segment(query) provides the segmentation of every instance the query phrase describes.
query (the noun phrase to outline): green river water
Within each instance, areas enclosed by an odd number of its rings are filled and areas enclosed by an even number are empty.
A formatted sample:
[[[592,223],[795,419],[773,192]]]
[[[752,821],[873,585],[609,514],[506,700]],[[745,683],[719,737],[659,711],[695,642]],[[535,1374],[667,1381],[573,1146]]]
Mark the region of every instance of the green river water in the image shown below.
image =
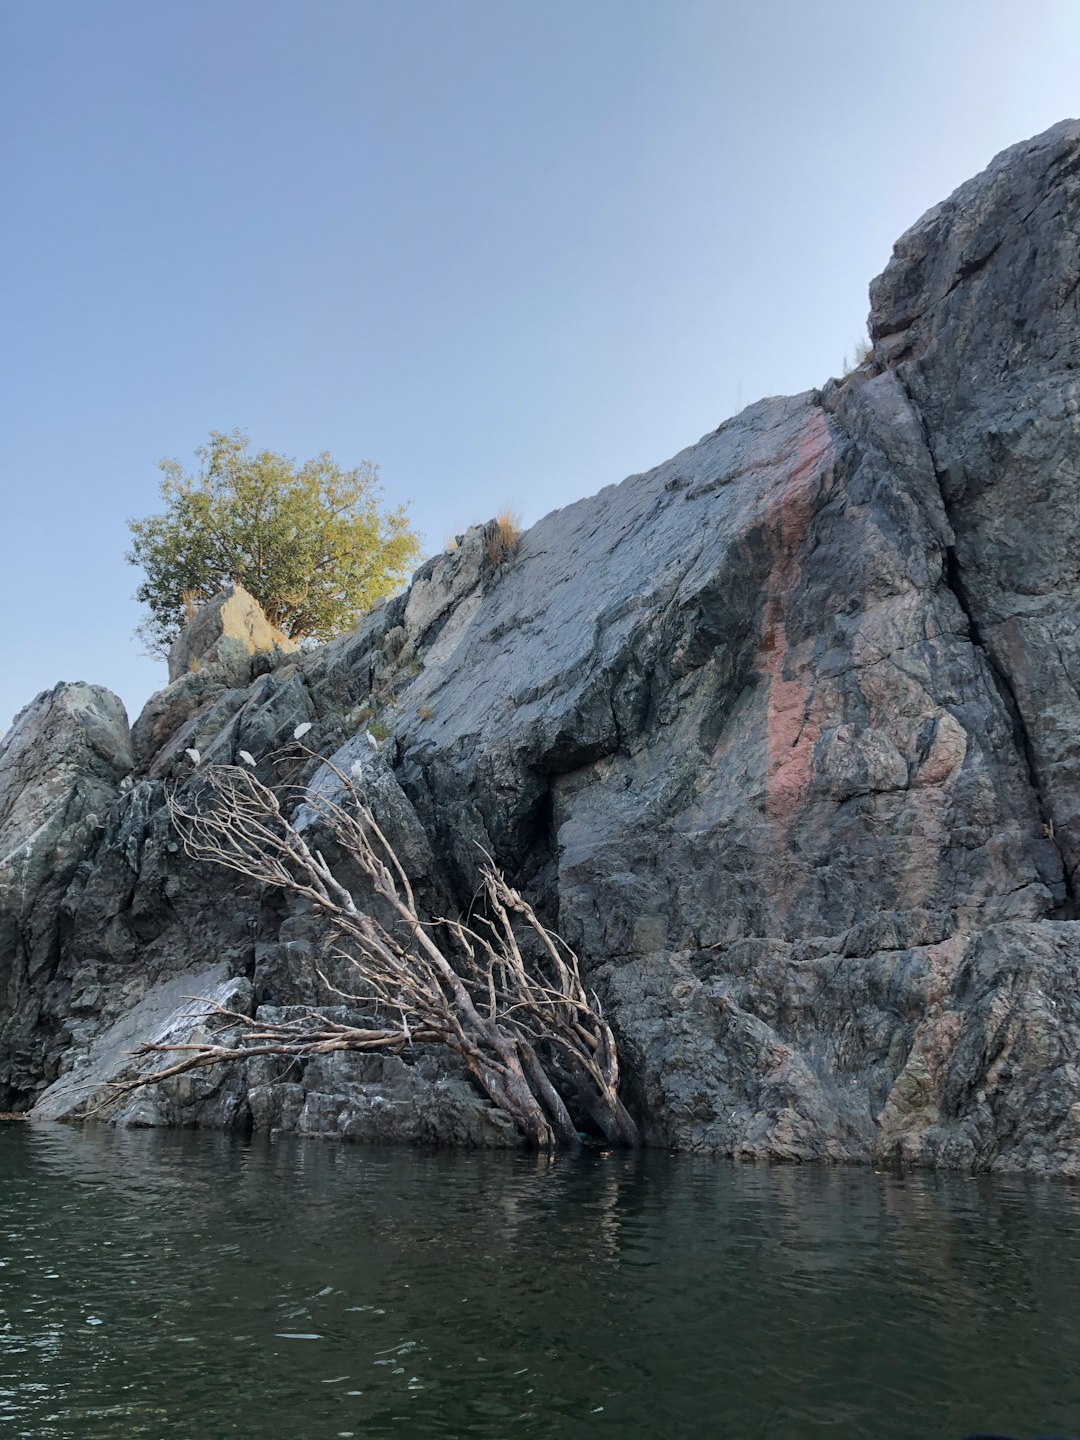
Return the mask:
[[[998,1430],[1023,1436],[1080,1432],[1080,1189],[1065,1185],[880,1174],[854,1169],[751,1167],[651,1153],[557,1158],[375,1150],[308,1141],[92,1130],[0,1124],[0,1435],[44,1440],[149,1437],[339,1440],[343,1437],[771,1437],[900,1440]]]

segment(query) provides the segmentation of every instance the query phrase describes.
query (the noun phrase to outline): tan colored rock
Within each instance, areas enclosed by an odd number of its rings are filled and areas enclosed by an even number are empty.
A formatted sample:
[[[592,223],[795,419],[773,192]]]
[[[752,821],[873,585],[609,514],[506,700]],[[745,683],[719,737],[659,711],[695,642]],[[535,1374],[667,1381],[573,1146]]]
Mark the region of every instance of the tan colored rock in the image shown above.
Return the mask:
[[[174,643],[167,658],[170,684],[187,674],[214,668],[224,685],[247,685],[253,676],[252,658],[258,654],[289,653],[296,650],[296,644],[269,622],[258,601],[243,586],[234,583],[230,585],[197,613]]]

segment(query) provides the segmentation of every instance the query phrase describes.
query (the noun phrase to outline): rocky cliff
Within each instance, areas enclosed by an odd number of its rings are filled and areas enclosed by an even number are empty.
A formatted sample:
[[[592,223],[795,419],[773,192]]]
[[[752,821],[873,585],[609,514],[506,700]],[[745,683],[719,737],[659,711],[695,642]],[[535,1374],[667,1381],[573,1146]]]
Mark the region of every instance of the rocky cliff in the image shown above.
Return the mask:
[[[250,753],[273,779],[272,752],[306,722],[313,747],[363,768],[373,799],[430,904],[463,905],[473,892],[479,841],[579,950],[621,1036],[631,1103],[652,1142],[750,1157],[868,1159],[1080,1174],[1080,880],[1080,122],[1067,122],[1004,154],[904,235],[871,291],[871,358],[819,392],[759,402],[662,466],[544,518],[504,557],[490,527],[473,529],[351,635],[318,650],[289,654],[250,617],[230,624],[193,621],[162,690],[130,730],[116,698],[86,685],[60,686],[24,710],[0,750],[0,1104],[65,1115],[83,1105],[132,1036],[195,1024],[177,997],[217,987],[234,1005],[278,1007],[311,1002],[312,918],[186,861],[167,825],[161,785],[190,766]],[[120,1113],[129,1122],[275,1125],[319,1133],[495,1144],[514,1139],[459,1074],[423,1055],[217,1075],[140,1100]]]

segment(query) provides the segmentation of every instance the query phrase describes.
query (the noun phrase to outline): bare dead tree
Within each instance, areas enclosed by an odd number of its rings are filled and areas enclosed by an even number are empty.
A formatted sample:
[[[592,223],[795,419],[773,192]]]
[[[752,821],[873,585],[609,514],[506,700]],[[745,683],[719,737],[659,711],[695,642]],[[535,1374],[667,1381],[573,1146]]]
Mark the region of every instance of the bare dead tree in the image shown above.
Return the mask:
[[[145,1043],[135,1054],[158,1063],[118,1088],[129,1091],[200,1067],[270,1055],[306,1058],[341,1050],[399,1052],[413,1043],[438,1042],[454,1052],[497,1107],[512,1118],[530,1144],[542,1148],[579,1143],[572,1112],[586,1113],[610,1143],[639,1145],[638,1128],[618,1096],[619,1070],[615,1040],[595,994],[587,994],[577,958],[485,856],[480,872],[483,912],[479,919],[422,919],[411,883],[395,851],[350,777],[324,761],[338,780],[340,801],[318,786],[291,796],[290,815],[278,795],[244,767],[211,765],[167,795],[169,811],[187,854],[305,899],[327,920],[334,956],[353,967],[359,993],[349,995],[317,971],[326,988],[341,998],[369,1006],[379,1021],[362,1029],[313,1011],[297,1022],[269,1023],[211,1006],[232,1033],[228,1044],[194,1039],[187,1044]],[[352,861],[381,903],[364,910],[307,836],[313,828],[323,829]]]

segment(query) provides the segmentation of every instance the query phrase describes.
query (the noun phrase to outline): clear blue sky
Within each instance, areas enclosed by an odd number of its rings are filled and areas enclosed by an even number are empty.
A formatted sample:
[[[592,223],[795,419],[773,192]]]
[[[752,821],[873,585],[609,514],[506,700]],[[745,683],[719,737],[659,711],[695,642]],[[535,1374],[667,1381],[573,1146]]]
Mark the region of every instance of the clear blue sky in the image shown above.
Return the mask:
[[[662,460],[762,394],[801,391],[838,372],[864,331],[867,288],[900,232],[1000,149],[1080,110],[1080,4],[1070,0],[911,0],[899,7],[852,0],[378,0],[0,0],[2,351],[3,606],[0,727],[39,690],[65,678],[108,684],[134,709],[165,680],[162,665],[139,656],[124,519],[156,509],[157,459],[189,460],[210,429],[246,428],[255,444],[303,458],[325,449],[344,465],[375,459],[389,500],[408,499],[428,549],[509,502],[530,523],[548,510]]]

